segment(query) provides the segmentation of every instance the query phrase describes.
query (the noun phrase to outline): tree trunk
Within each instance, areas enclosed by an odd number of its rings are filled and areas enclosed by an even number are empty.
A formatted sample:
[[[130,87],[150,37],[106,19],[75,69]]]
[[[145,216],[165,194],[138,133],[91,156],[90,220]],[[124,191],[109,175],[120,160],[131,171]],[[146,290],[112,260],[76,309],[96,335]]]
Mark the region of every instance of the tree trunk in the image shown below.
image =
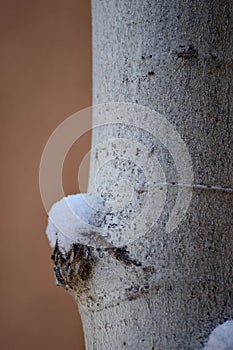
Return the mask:
[[[107,103],[94,109],[93,122],[93,144],[89,188],[89,192],[100,192],[105,200],[113,202],[111,215],[106,215],[103,229],[108,232],[105,236],[109,245],[96,247],[99,255],[88,259],[92,270],[88,276],[84,274],[79,288],[72,292],[78,303],[83,323],[87,349],[114,350],[121,349],[188,350],[201,349],[211,330],[225,320],[233,317],[232,254],[233,249],[232,228],[233,223],[232,206],[233,185],[232,138],[232,49],[232,11],[231,1],[162,1],[92,0],[93,28],[93,105]],[[125,207],[119,209],[119,204],[125,202]]]

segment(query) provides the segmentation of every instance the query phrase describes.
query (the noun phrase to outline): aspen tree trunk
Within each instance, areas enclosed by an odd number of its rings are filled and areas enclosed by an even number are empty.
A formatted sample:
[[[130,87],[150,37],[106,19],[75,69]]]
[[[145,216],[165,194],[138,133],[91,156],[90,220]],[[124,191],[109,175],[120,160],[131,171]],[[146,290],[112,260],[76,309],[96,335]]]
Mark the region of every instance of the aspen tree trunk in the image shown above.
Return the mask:
[[[93,29],[93,104],[124,102],[145,106],[163,115],[183,139],[191,158],[194,183],[180,184],[173,164],[164,146],[154,148],[154,141],[150,138],[146,117],[136,114],[125,118],[126,125],[123,129],[109,123],[125,120],[116,108],[116,114],[110,107],[107,119],[102,117],[101,107],[93,114],[93,148],[92,152],[89,191],[94,191],[97,174],[99,188],[108,191],[114,181],[130,169],[130,164],[128,160],[122,165],[117,157],[111,162],[106,160],[107,172],[103,171],[98,162],[102,151],[107,160],[107,149],[98,145],[110,137],[125,140],[130,143],[130,135],[129,120],[144,130],[137,141],[149,149],[145,164],[149,164],[153,152],[162,164],[167,184],[166,200],[157,224],[127,243],[127,248],[109,248],[108,255],[104,249],[101,256],[92,261],[93,269],[86,284],[73,294],[78,303],[83,323],[87,349],[107,350],[112,349],[188,350],[201,349],[211,330],[225,320],[233,317],[233,282],[232,259],[233,245],[232,228],[233,224],[232,201],[233,195],[232,88],[232,37],[233,29],[232,22],[233,8],[230,0],[205,1],[157,0],[136,1],[119,0],[92,0]],[[175,229],[168,231],[166,225],[179,190],[182,185],[184,194],[192,197],[185,215]],[[159,194],[157,200],[153,201],[148,211],[153,214],[161,204]],[[158,123],[152,121],[149,126],[152,134],[157,134]],[[150,181],[156,184],[156,171],[151,173]],[[108,124],[108,129],[97,126],[101,120]],[[137,182],[129,170],[134,189]],[[181,166],[184,155],[180,151],[179,155]],[[138,189],[139,199],[145,189]],[[116,146],[112,140],[109,152]],[[110,225],[107,219],[104,225]]]

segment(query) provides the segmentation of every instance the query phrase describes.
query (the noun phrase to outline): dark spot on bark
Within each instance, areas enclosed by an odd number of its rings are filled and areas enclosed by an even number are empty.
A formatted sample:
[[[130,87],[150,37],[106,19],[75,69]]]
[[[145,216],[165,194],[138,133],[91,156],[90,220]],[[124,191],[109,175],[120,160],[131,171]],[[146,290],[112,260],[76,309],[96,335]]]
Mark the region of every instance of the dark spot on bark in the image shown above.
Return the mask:
[[[134,259],[129,256],[129,251],[128,251],[126,246],[122,246],[124,247],[118,247],[108,248],[107,251],[111,254],[119,261],[120,261],[129,266],[130,265],[141,266],[142,264],[138,260]]]
[[[155,74],[155,72],[153,71],[149,71],[148,74],[150,76],[154,76]]]
[[[141,59],[143,59],[143,60],[147,58],[152,58],[152,57],[151,53],[150,55],[146,57],[143,55],[142,54]]]
[[[148,294],[149,292],[148,288],[144,287],[140,287],[142,288],[140,290],[142,294]]]
[[[130,287],[125,289],[126,292],[131,292],[138,293],[139,289],[139,286],[137,285],[131,285]]]
[[[198,50],[193,47],[193,45],[190,45],[186,51],[185,49],[180,52],[176,52],[178,58],[188,59],[197,58],[198,56]]]
[[[155,266],[148,265],[150,266],[145,266],[143,267],[143,271],[148,272],[152,272],[152,273],[157,271],[157,270]]]
[[[152,146],[149,152],[149,156],[153,156],[154,152],[155,154],[156,148],[157,147]]]
[[[123,77],[122,83],[128,83],[129,81],[128,77]]]
[[[146,189],[141,189],[136,192],[140,195],[141,195],[145,193],[146,191],[147,193]]]
[[[117,224],[115,223],[111,223],[108,225],[108,229],[113,229],[117,227]]]

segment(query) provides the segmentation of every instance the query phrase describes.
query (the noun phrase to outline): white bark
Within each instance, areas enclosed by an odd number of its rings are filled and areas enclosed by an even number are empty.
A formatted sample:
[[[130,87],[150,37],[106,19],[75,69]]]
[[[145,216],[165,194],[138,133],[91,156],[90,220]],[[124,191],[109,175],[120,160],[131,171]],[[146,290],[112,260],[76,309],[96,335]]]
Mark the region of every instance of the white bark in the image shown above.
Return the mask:
[[[126,238],[131,234],[124,230],[124,237],[110,236],[110,245],[91,248],[79,245],[78,252],[70,254],[74,266],[71,275],[66,275],[69,283],[63,281],[66,262],[56,250],[54,259],[63,274],[60,282],[69,289],[77,301],[82,318],[87,349],[107,350],[112,349],[188,350],[201,349],[211,330],[233,316],[232,257],[233,246],[232,227],[233,222],[232,207],[233,170],[232,155],[232,59],[232,11],[231,1],[161,1],[92,0],[93,22],[93,103],[126,102],[144,105],[164,116],[183,139],[191,156],[194,183],[176,185],[180,179],[165,147],[156,147],[156,157],[162,165],[166,183],[175,185],[161,187],[166,189],[166,200],[161,212],[156,212],[164,198],[159,196],[151,202],[149,212],[159,216],[155,226],[151,225],[149,231],[137,232],[135,240]],[[143,130],[141,134],[132,133],[129,126],[120,129],[113,125],[107,128],[103,127],[94,128],[90,178],[89,191],[94,193],[97,175],[99,189],[108,193],[111,189],[111,181],[118,180],[126,169],[134,191],[143,203],[143,189],[138,189],[139,180],[133,176],[132,165],[126,162],[121,168],[118,157],[112,162],[106,162],[107,170],[103,172],[98,160],[102,156],[108,158],[108,150],[114,158],[114,141],[108,142],[108,148],[100,146],[110,138],[130,141],[131,135],[148,150],[143,159],[136,165],[149,168],[151,156],[154,152],[154,141],[143,128],[147,122],[146,116],[139,120],[140,116],[136,114],[122,121],[140,124]],[[185,217],[173,231],[166,230],[166,223],[177,198],[179,187],[183,189],[184,198],[193,195]],[[112,113],[110,108],[107,121],[101,114],[101,108],[94,111],[94,126],[103,121],[109,123],[119,121],[120,115]],[[159,167],[155,167],[155,171],[150,173],[150,182],[155,184],[160,180]],[[152,135],[156,135],[158,124],[152,120],[150,126]],[[114,218],[110,217],[103,224],[103,229],[108,230]],[[122,248],[120,238],[127,243],[127,250]],[[128,187],[123,185],[124,190],[128,195]],[[179,154],[181,163],[185,154]],[[126,146],[122,140],[122,151]]]

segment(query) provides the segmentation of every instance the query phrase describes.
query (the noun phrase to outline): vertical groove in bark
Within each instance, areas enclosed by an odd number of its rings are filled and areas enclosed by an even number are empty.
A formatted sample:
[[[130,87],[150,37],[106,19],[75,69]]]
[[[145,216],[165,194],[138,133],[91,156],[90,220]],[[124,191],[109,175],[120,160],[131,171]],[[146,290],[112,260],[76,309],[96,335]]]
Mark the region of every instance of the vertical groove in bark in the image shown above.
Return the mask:
[[[200,184],[233,188],[232,137],[232,88],[233,68],[232,55],[233,9],[230,1],[159,1],[92,0],[93,26],[93,104],[118,101],[142,104],[161,113],[174,125],[186,143],[192,159],[195,184]],[[233,220],[232,209],[232,192],[194,188],[192,200],[186,216],[181,225],[170,234],[166,233],[162,222],[156,229],[128,246],[130,256],[142,262],[142,266],[127,266],[108,254],[97,258],[88,287],[92,294],[92,303],[88,305],[79,300],[79,306],[83,321],[87,349],[124,349],[189,350],[200,349],[209,333],[216,325],[233,316],[232,259],[233,242],[232,231]],[[106,138],[103,130],[99,128],[93,133],[93,147]],[[97,161],[92,153],[91,173],[96,173]],[[92,176],[88,188],[93,189],[95,180]],[[97,113],[94,117],[94,124],[100,117]],[[116,120],[110,116],[109,122]],[[105,183],[106,177],[99,180]],[[116,171],[113,166],[110,173]]]

